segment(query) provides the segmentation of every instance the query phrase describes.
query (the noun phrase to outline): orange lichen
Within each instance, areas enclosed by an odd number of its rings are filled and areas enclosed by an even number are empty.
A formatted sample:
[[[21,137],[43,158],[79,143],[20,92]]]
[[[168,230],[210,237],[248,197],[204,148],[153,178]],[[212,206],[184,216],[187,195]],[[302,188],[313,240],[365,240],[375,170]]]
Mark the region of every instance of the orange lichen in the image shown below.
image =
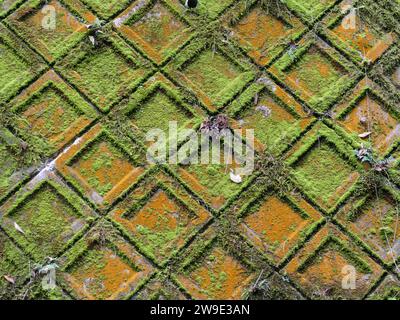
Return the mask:
[[[354,26],[350,26],[344,23],[339,24],[331,31],[348,45],[352,47],[360,53],[365,58],[373,62],[377,60],[390,46],[394,41],[394,37],[390,34],[383,34],[375,29],[362,22],[359,16],[357,16],[354,22]]]
[[[160,2],[156,2],[146,15],[134,23],[121,25],[120,29],[128,39],[135,42],[153,59],[158,63],[160,63],[172,53],[175,48],[183,44],[189,37],[189,25],[181,18],[174,13],[166,6]],[[125,12],[129,12],[133,8],[129,7]]]
[[[314,45],[300,61],[299,63],[288,72],[287,77],[288,81],[293,84],[295,88],[299,88],[303,96],[307,97],[308,100],[317,94],[321,94],[324,89],[339,79],[343,72],[343,69],[337,64],[331,61],[319,50]]]
[[[144,173],[144,167],[133,165],[132,161],[127,153],[110,138],[104,132],[101,126],[97,125],[57,159],[56,164],[61,172],[80,186],[90,199],[100,206],[104,206],[108,205],[116,199]],[[101,139],[89,145],[85,145],[88,141]]]
[[[354,22],[354,27],[350,27],[343,23],[338,24],[338,26],[332,30],[350,44],[352,45],[363,54],[368,52],[378,43],[378,39],[379,35],[372,29],[362,22],[358,16]]]
[[[161,263],[174,249],[182,246],[188,233],[193,229],[193,224],[196,224],[196,218],[193,218],[183,207],[172,201],[168,195],[162,191],[158,191],[139,212],[135,212],[132,217],[118,216],[114,216],[115,220],[120,223],[143,245],[143,250],[147,249],[147,253],[154,256]]]
[[[84,100],[75,97],[72,101],[69,95],[72,92],[70,88],[55,72],[51,70],[46,73],[27,89],[14,99],[14,104],[17,105],[16,110],[24,119],[19,124],[22,129],[38,135],[53,147],[58,149],[66,145],[72,138],[78,134],[94,120],[95,114],[89,105],[85,104]],[[37,96],[31,101],[29,101],[35,94]]]
[[[259,6],[257,6],[247,15],[234,26],[233,30],[237,35],[241,44],[247,50],[249,55],[256,60],[257,63],[263,66],[267,64],[275,54],[282,50],[284,44],[289,42],[291,37],[296,30],[300,29],[301,23],[293,17],[288,23],[282,18],[278,18],[271,14],[268,14],[264,9]]]
[[[322,285],[327,287],[340,288],[342,283],[343,278],[342,269],[349,263],[346,259],[335,251],[328,251],[318,258],[318,263],[311,265],[307,270],[307,275],[309,275],[309,279],[310,283],[313,283],[313,286],[318,287],[318,285]]]
[[[400,123],[382,108],[381,104],[370,96],[365,96],[358,104],[346,117],[343,123],[349,130],[358,134],[361,134],[365,132],[372,132],[370,138],[373,145],[379,151],[384,152],[394,141],[400,137]]]
[[[281,261],[299,240],[303,232],[314,223],[319,216],[314,210],[308,211],[312,214],[306,218],[298,211],[288,204],[276,197],[272,196],[267,199],[255,213],[247,214],[243,221],[242,227],[247,236],[259,249],[276,262]]]
[[[134,269],[125,262],[111,250],[107,248],[98,248],[91,259],[94,259],[91,261],[86,261],[85,256],[78,264],[79,268],[70,273],[71,284],[72,288],[83,295],[87,298],[92,300],[97,299],[115,299],[121,291],[127,290],[129,281],[134,281],[138,274]]]
[[[34,43],[38,49],[49,61],[53,61],[64,53],[65,47],[73,45],[82,38],[87,31],[85,24],[80,21],[80,17],[77,17],[68,11],[65,5],[56,0],[52,0],[40,6],[34,7],[30,4],[21,7],[16,13],[11,16],[11,22],[24,36]],[[94,15],[90,13],[74,0],[67,1],[68,6],[73,3],[76,11],[89,21],[87,22],[92,22],[96,19]]]
[[[351,102],[347,100],[336,108],[338,116],[343,119],[340,119],[340,123],[348,130],[352,133],[359,135],[366,132],[371,132],[367,138],[377,152],[383,154],[400,138],[400,123],[393,113],[383,100],[376,95],[375,92],[379,93],[373,84],[369,79],[364,79],[356,88],[350,97],[352,99],[359,97],[359,99],[349,112],[343,118],[339,113],[346,109]],[[366,93],[362,91],[367,90]]]
[[[103,192],[99,191],[100,194],[104,195],[113,188],[127,175],[132,171],[134,167],[130,162],[126,160],[126,154],[125,156],[112,147],[105,141],[101,141],[91,148],[90,156],[85,154],[77,161],[71,167],[86,181],[95,189],[104,187],[108,184],[110,185],[107,191]],[[95,179],[96,181],[95,186],[91,181]]]
[[[197,299],[232,299],[234,300],[241,299],[244,291],[254,277],[249,271],[235,259],[228,255],[221,248],[214,248],[207,256],[203,262],[195,270],[190,273],[189,278],[181,277],[179,279],[190,293]]]
[[[355,234],[368,244],[384,261],[390,263],[399,256],[398,249],[400,242],[396,233],[397,226],[396,218],[398,214],[395,202],[389,196],[385,195],[378,198],[374,197],[367,200],[367,202],[363,207],[359,209],[360,213],[355,213],[355,217],[350,219],[347,215],[353,206],[350,205],[346,206],[341,212],[338,218],[344,224]]]
[[[360,298],[367,292],[374,282],[383,272],[380,266],[360,250],[353,245],[352,241],[338,231],[335,227],[328,225],[318,232],[306,246],[296,256],[288,265],[284,270],[295,280],[314,298],[325,299],[336,299],[340,298],[351,299]],[[353,267],[355,271],[355,289],[345,289],[349,282],[346,277]],[[342,244],[331,247],[330,242],[323,244],[328,237],[334,237],[340,240],[346,248],[339,248]],[[370,271],[361,271],[352,259],[356,257],[367,265]],[[348,248],[353,251],[351,257],[347,255],[345,251]],[[312,258],[305,266],[303,265],[311,256]]]
[[[61,271],[61,276],[71,289],[71,293],[78,299],[106,299],[111,300],[124,299],[136,290],[137,286],[149,276],[153,272],[153,268],[150,263],[133,248],[131,244],[127,242],[106,224],[101,224],[96,228],[92,229],[86,236],[74,245],[70,255],[64,256],[65,262],[68,266]]]
[[[163,264],[167,259],[184,245],[193,232],[206,222],[209,217],[209,213],[196,203],[191,196],[186,193],[182,188],[174,185],[174,195],[168,194],[168,192],[162,189],[154,190],[157,184],[162,182],[164,184],[171,187],[171,178],[162,174],[158,174],[155,178],[150,181],[146,181],[135,189],[110,215],[115,222],[119,223],[145,253],[159,264]],[[146,199],[142,207],[132,211],[132,204],[142,200]]]

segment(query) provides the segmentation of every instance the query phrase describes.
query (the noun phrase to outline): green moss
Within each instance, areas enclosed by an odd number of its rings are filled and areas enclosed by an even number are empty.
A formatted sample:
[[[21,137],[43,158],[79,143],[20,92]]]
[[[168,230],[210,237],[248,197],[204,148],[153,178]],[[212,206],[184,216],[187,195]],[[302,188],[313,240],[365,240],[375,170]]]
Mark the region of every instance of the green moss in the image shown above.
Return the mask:
[[[398,88],[400,84],[392,77],[400,66],[400,50],[398,46],[392,46],[380,59],[380,63],[375,66],[371,71],[371,78],[377,83],[378,83],[385,93],[388,96],[398,103],[400,100],[400,96]]]
[[[16,173],[18,169],[18,165],[16,160],[2,140],[0,140],[0,199],[8,192],[15,182],[13,178],[14,173]]]
[[[16,8],[19,4],[23,2],[23,0],[0,0],[0,18],[4,17],[10,11]]]
[[[232,0],[221,0],[217,1],[213,0],[203,0],[199,2],[198,10],[201,14],[209,16],[211,18],[215,18],[228,6],[234,1]]]
[[[144,54],[152,56],[156,61],[157,63],[161,63],[174,54],[191,36],[188,31],[190,26],[184,18],[177,13],[176,8],[171,7],[168,2],[161,2],[151,1],[150,10],[146,6],[138,10],[124,23],[138,34],[140,34],[140,38],[146,42],[146,48],[142,44],[134,41],[137,46],[141,48]],[[151,52],[156,52],[161,56],[160,59],[154,57]],[[128,36],[127,41],[132,41]],[[150,51],[147,46],[151,47]]]
[[[135,233],[133,240],[144,254],[152,259],[157,263],[161,265],[165,264],[168,258],[174,255],[182,245],[182,241],[186,242],[186,238],[193,230],[189,223],[190,216],[194,214],[191,208],[184,202],[171,190],[165,184],[160,184],[159,188],[152,190],[139,200],[135,202],[127,214],[127,217],[140,215],[142,221],[148,221],[150,224],[145,226],[137,223],[135,225]],[[157,209],[153,208],[150,204],[154,196],[162,192],[169,200],[169,203],[161,204],[157,204]],[[121,225],[117,226],[125,230]]]
[[[151,257],[155,258],[158,262],[162,262],[168,257],[177,249],[170,245],[177,240],[184,230],[184,225],[179,225],[175,228],[171,229],[167,227],[162,227],[161,225],[163,220],[161,216],[158,216],[159,223],[160,227],[155,230],[151,230],[141,225],[136,226],[137,231],[140,235],[139,237],[142,251]]]
[[[143,132],[147,132],[152,129],[160,129],[167,133],[169,128],[169,121],[176,121],[178,124],[178,128],[180,128],[189,120],[191,115],[185,110],[180,109],[174,101],[161,90],[156,91],[149,99],[143,102],[133,116],[135,125],[139,127]]]
[[[259,141],[265,145],[268,150],[277,155],[286,147],[288,143],[292,141],[294,137],[299,136],[303,129],[301,126],[301,121],[295,113],[292,113],[292,110],[287,110],[286,106],[281,105],[268,96],[264,99],[264,95],[260,95],[260,100],[263,100],[257,107],[267,107],[271,112],[270,116],[265,116],[262,111],[252,104],[252,107],[249,106],[238,115],[237,119],[243,121],[246,128],[254,129],[255,136]]]
[[[110,18],[120,11],[127,7],[130,2],[130,0],[110,0],[106,1],[100,0],[82,0],[83,3],[87,5],[104,19],[108,19]]]
[[[87,284],[87,290],[98,299],[106,299],[110,292],[105,291],[103,284],[105,276],[100,274],[106,266],[106,249],[99,247],[94,247],[84,253],[72,266],[68,271],[71,274],[93,274],[93,276]]]
[[[5,44],[0,37],[0,49],[1,53],[0,66],[0,73],[2,76],[0,79],[0,98],[4,98],[11,95],[16,92],[16,83],[20,82],[24,82],[26,78],[30,77],[31,75],[27,62],[20,58],[16,52]]]
[[[242,58],[240,50],[232,46],[226,46],[217,41],[212,41],[211,35],[207,33],[204,38],[200,37],[191,41],[190,45],[186,46],[174,59],[172,63],[169,64],[163,69],[176,79],[175,80],[188,89],[186,92],[192,94],[192,98],[195,94],[207,108],[211,109],[224,107],[227,103],[231,102],[232,98],[243,90],[247,83],[254,79],[255,75],[255,69]]]
[[[81,194],[85,199],[95,206],[100,205],[92,199],[88,190],[84,187],[85,183],[89,183],[88,179],[90,179],[91,186],[96,192],[107,193],[110,187],[109,183],[113,183],[112,188],[124,179],[129,172],[120,170],[103,170],[106,169],[95,165],[95,168],[101,168],[99,176],[96,178],[96,172],[93,167],[93,163],[98,157],[107,163],[113,160],[113,168],[123,165],[129,168],[128,162],[134,167],[143,167],[146,160],[145,154],[138,144],[131,140],[128,133],[123,134],[115,132],[121,127],[114,128],[110,126],[114,125],[110,122],[103,126],[101,131],[91,139],[87,139],[78,152],[77,152],[66,161],[65,165],[79,172],[86,182],[72,175],[64,174],[64,176]],[[100,157],[101,152],[99,150],[100,146],[111,151],[111,153],[107,151],[108,156],[104,157]],[[103,201],[100,207],[107,207],[112,204],[108,201]],[[138,178],[135,184],[145,177],[146,172]],[[123,195],[127,193],[128,189],[122,191],[119,197],[123,197]],[[80,163],[85,163],[84,167]]]
[[[361,233],[363,239],[359,241],[371,238],[375,239],[379,239],[384,247],[387,246],[387,242],[396,238],[395,231],[394,229],[396,224],[397,216],[397,207],[393,204],[398,202],[397,195],[390,189],[385,189],[385,187],[378,190],[379,194],[369,195],[369,194],[354,202],[352,209],[346,216],[347,221],[354,223],[361,217],[364,212],[374,212],[383,205],[383,209],[379,209],[378,211],[382,210],[380,220],[380,227],[371,227]],[[380,194],[383,190],[384,194]]]
[[[294,51],[290,51],[280,58],[275,65],[276,75],[280,78],[287,82],[297,96],[304,100],[314,109],[319,112],[324,112],[334,104],[355,82],[361,75],[352,64],[339,55],[333,49],[323,46],[323,44],[311,39]]]
[[[337,190],[349,177],[355,170],[345,162],[335,151],[330,144],[323,142],[321,144],[316,146],[306,154],[303,157],[296,165],[294,175],[298,180],[310,196],[321,200],[327,206]]]
[[[59,92],[55,87],[49,86],[44,89],[37,97],[29,101],[29,104],[23,112],[28,112],[29,116],[27,120],[30,123],[31,129],[34,133],[39,135],[46,139],[50,139],[61,134],[73,124],[74,122],[81,114],[68,100],[68,98],[63,97],[62,92]],[[46,108],[38,111],[36,108],[42,105],[46,106]],[[36,110],[30,114],[29,110]]]
[[[45,46],[49,49],[50,53],[56,58],[60,56],[69,47],[73,44],[77,42],[84,37],[84,32],[78,32],[72,33],[75,31],[67,24],[65,29],[56,29],[56,31],[52,30],[46,30],[42,28],[40,30],[36,26],[31,26],[31,30],[36,27],[37,30],[36,35],[40,36],[40,41],[44,42]],[[56,17],[57,21],[64,21],[66,14],[60,11],[56,11]],[[28,33],[25,35],[28,36],[32,34]],[[69,16],[70,20],[74,16]]]
[[[2,75],[0,79],[0,101],[5,102],[19,91],[19,89],[25,86],[41,71],[46,67],[33,53],[30,49],[29,49],[11,34],[4,26],[0,25],[0,50],[1,54],[0,65],[0,74]]]
[[[97,46],[93,46],[88,39],[75,47],[65,59],[61,60],[55,65],[55,69],[62,74],[94,103],[103,111],[107,112],[116,104],[131,93],[153,70],[149,62],[145,60],[135,51],[114,33],[110,30],[106,30],[98,40]]]
[[[343,91],[343,86],[346,87],[349,83],[349,78],[339,69],[340,67],[335,66],[333,62],[323,55],[318,51],[313,52],[309,51],[296,65],[291,71],[295,71],[298,78],[311,95],[308,99],[308,102],[319,111],[324,111]]]
[[[372,270],[368,263],[361,258],[361,257],[348,247],[347,243],[338,238],[334,236],[328,236],[321,242],[317,249],[306,258],[303,261],[298,267],[298,271],[302,273],[311,265],[320,259],[323,255],[332,250],[338,252],[342,257],[348,261],[356,268],[358,272],[365,274],[372,273]]]
[[[65,256],[66,260],[62,267],[62,271],[67,273],[76,281],[77,285],[86,287],[86,294],[89,294],[99,300],[108,299],[126,284],[120,280],[120,274],[114,279],[114,273],[121,265],[124,270],[129,271],[132,276],[142,271],[140,264],[136,265],[128,252],[135,252],[119,235],[107,220],[103,220],[83,238],[76,243],[68,252]],[[140,287],[145,279],[142,279],[138,285]],[[78,294],[72,290],[73,295]],[[110,286],[111,288],[105,287]]]
[[[227,274],[223,271],[217,272],[213,270],[215,268],[210,267],[214,265],[219,263],[214,256],[210,255],[204,260],[203,264],[209,267],[208,275],[210,281],[210,285],[206,288],[201,288],[201,293],[205,295],[211,299],[218,295],[218,293],[222,293],[225,288],[228,278]],[[200,276],[196,276],[194,279],[200,287],[201,287],[205,280]]]
[[[110,47],[104,47],[97,52],[91,55],[89,55],[80,63],[76,66],[75,71],[81,75],[79,81],[85,88],[89,96],[102,110],[106,110],[108,106],[118,98],[127,88],[128,83],[127,82],[133,78],[135,74],[134,69],[136,67],[127,61],[119,55]]]
[[[0,231],[0,299],[2,290],[10,284],[4,279],[5,275],[12,277],[16,280],[16,285],[21,285],[24,280],[29,276],[29,259],[13,244],[11,240],[6,237],[5,234]]]
[[[55,7],[55,17],[56,21],[55,30],[43,28],[41,23],[45,15],[41,11],[47,2],[43,0],[31,0],[21,9],[26,11],[17,11],[26,13],[19,17],[12,16],[6,21],[10,26],[27,41],[33,43],[38,50],[51,61],[61,57],[64,54],[75,44],[81,40],[86,35],[82,30],[76,31],[75,27],[80,23],[83,28],[82,18],[76,15],[75,10],[67,5],[63,4],[59,7]]]
[[[396,286],[390,286],[392,287],[385,288],[384,292],[379,296],[374,296],[374,299],[377,300],[384,300],[399,301],[400,299],[400,288]]]
[[[335,0],[286,0],[285,3],[291,8],[296,11],[302,16],[308,20],[312,21],[319,17],[322,13],[335,3]]]
[[[67,242],[80,230],[84,227],[85,222],[80,219],[80,215],[72,205],[59,192],[54,186],[47,182],[41,185],[31,194],[21,200],[7,215],[21,227],[25,234],[23,235],[17,231],[11,222],[7,230],[11,235],[39,261],[49,256],[54,257],[58,255],[63,248],[67,246]]]
[[[185,166],[185,169],[191,174],[193,174],[202,186],[205,187],[206,191],[210,196],[215,197],[224,197],[225,199],[229,199],[235,195],[242,187],[242,185],[233,183],[230,179],[230,173],[229,169],[225,165],[215,164],[203,165],[195,165]]]
[[[105,265],[105,261],[106,253],[101,247],[94,247],[90,250],[87,250],[84,254],[68,271],[71,273],[79,272],[77,273],[86,273],[92,271],[96,272],[100,272],[104,269]]]
[[[118,160],[121,161],[126,162],[128,158],[119,148],[110,143],[107,143],[107,148],[109,152],[106,153],[102,151],[103,140],[98,140],[84,152],[75,164],[75,166],[93,189],[97,191],[102,196],[106,195],[114,186],[113,184],[108,181],[113,181],[112,177],[116,175],[113,171],[113,163]],[[89,161],[93,161],[90,168],[80,168],[79,163],[83,162]],[[98,174],[99,170],[103,176],[101,180],[98,178]]]
[[[30,289],[29,296],[28,294],[27,299],[32,300],[47,300],[52,301],[67,300],[71,300],[71,298],[64,293],[61,287],[57,286],[54,289],[44,290],[42,284],[40,280],[34,287]]]
[[[317,94],[323,91],[325,88],[330,86],[340,79],[341,73],[333,67],[331,62],[318,51],[315,52],[311,52],[305,55],[301,60],[296,67],[299,77],[303,83],[307,83],[307,89],[311,91],[313,94]],[[323,75],[319,69],[319,66],[324,67],[325,71]]]
[[[68,143],[72,139],[74,135],[79,134],[85,127],[79,123],[84,122],[86,126],[97,117],[95,110],[75,91],[65,83],[56,81],[49,80],[25,99],[23,99],[13,106],[11,111],[16,114],[12,124],[20,137],[31,146],[35,148],[40,155],[50,156]]]
[[[228,86],[230,86],[232,81],[236,79],[243,70],[223,56],[220,52],[214,52],[210,50],[206,50],[185,68],[185,74],[207,94],[212,99],[217,99],[221,91]]]

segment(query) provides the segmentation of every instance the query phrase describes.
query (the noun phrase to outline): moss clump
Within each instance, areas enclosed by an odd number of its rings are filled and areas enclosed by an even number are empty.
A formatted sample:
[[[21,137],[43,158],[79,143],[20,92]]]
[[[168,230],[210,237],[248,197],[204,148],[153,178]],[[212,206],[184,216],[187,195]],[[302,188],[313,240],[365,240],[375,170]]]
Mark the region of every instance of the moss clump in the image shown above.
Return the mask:
[[[307,89],[311,91],[314,94],[319,94],[326,88],[337,82],[341,75],[341,73],[332,66],[331,62],[317,51],[313,51],[303,57],[296,67],[296,70],[298,70],[298,75],[300,79],[303,83],[307,83]]]
[[[206,50],[185,68],[185,74],[197,85],[212,99],[217,99],[221,91],[228,86],[231,86],[233,81],[239,76],[242,71],[241,68],[225,58],[221,53],[210,50]]]
[[[83,3],[87,5],[104,19],[108,19],[110,18],[120,11],[127,7],[128,5],[131,1],[129,0],[110,0],[106,1],[102,0],[82,0]]]
[[[179,238],[183,231],[185,225],[178,225],[174,228],[169,228],[165,227],[164,230],[153,230],[141,225],[137,225],[136,227],[142,246],[142,250],[151,257],[157,257],[157,261],[161,261],[171,255],[171,251],[175,249],[171,247],[171,243],[173,243]]]
[[[157,90],[147,101],[143,102],[139,109],[133,115],[135,125],[139,127],[144,132],[157,128],[163,130],[166,134],[168,131],[170,121],[176,121],[178,124],[178,128],[182,127],[190,118],[190,115],[184,110],[179,109],[174,101],[160,90]]]
[[[60,58],[64,54],[75,44],[81,40],[85,35],[82,29],[84,26],[82,17],[78,16],[73,8],[69,8],[55,0],[51,1],[35,0],[27,3],[8,19],[7,23],[12,28],[27,41],[32,43],[35,47],[40,52],[50,61]],[[56,23],[54,29],[49,29],[43,28],[42,23],[46,17],[46,13],[41,11],[47,4],[55,8],[55,15]]]
[[[350,176],[354,172],[353,168],[349,165],[337,154],[329,143],[324,142],[319,145],[314,146],[312,150],[305,154],[296,165],[294,175],[310,196],[317,199],[321,199],[324,204],[329,204],[337,191]]]
[[[2,140],[0,140],[0,200],[13,185],[13,178],[12,180],[13,175],[18,169],[18,164],[9,150]]]
[[[25,249],[27,249],[39,262],[46,257],[54,257],[58,255],[63,248],[67,245],[67,241],[80,229],[84,226],[84,222],[80,221],[75,208],[62,196],[58,192],[51,184],[44,183],[35,191],[26,198],[19,204],[17,204],[7,216],[14,220],[23,229],[26,234],[22,235],[11,226],[9,231]]]
[[[91,55],[87,55],[85,59],[75,67],[75,71],[81,76],[79,82],[83,85],[90,97],[100,108],[106,110],[108,105],[117,100],[120,94],[124,93],[128,86],[127,82],[133,78],[135,73],[135,67],[118,54],[110,47],[104,47]]]
[[[29,259],[13,244],[11,240],[6,237],[5,234],[0,231],[0,298],[4,296],[8,297],[9,292],[6,288],[11,285],[5,280],[4,276],[8,276],[14,278],[16,282],[16,285],[21,285],[26,278],[28,277],[29,273]]]
[[[185,169],[191,174],[193,174],[202,186],[205,187],[206,192],[212,197],[221,197],[228,199],[232,197],[241,189],[242,185],[233,183],[230,179],[229,168],[226,166],[218,164],[211,164],[207,165],[196,165],[186,166]]]
[[[244,111],[239,114],[238,119],[243,121],[246,128],[254,129],[255,137],[269,150],[276,155],[285,148],[290,141],[301,133],[303,129],[301,125],[301,120],[289,110],[272,99],[272,98],[267,97],[262,98],[258,106],[247,107]],[[263,108],[268,111],[272,113],[266,116],[263,112]]]
[[[285,2],[288,6],[296,11],[300,14],[306,19],[311,21],[316,19],[326,10],[335,3],[335,0],[286,0]]]
[[[118,147],[111,143],[106,142],[100,139],[92,145],[78,158],[74,164],[74,168],[85,178],[88,184],[102,196],[104,196],[122,180],[126,176],[129,169],[133,169],[129,161],[129,156],[122,151]]]
[[[1,53],[0,66],[0,74],[2,75],[0,79],[0,101],[13,94],[15,94],[16,90],[15,85],[16,82],[25,82],[26,78],[30,77],[29,67],[27,63],[18,56],[17,53],[5,44],[0,37],[0,49]]]
[[[47,140],[54,138],[61,134],[70,127],[81,114],[74,106],[69,103],[68,99],[63,97],[63,94],[53,87],[49,86],[39,95],[29,102],[29,104],[22,113],[29,123],[31,131]]]
[[[234,1],[230,0],[221,0],[217,1],[213,0],[200,0],[199,3],[198,10],[201,14],[209,16],[211,18],[215,18],[228,6]]]

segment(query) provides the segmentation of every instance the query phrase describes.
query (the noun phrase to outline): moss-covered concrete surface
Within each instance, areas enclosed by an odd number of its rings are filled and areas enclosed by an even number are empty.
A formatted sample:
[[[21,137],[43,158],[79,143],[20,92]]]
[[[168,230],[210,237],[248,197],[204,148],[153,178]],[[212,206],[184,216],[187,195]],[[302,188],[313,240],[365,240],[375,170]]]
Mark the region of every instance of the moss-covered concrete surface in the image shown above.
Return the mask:
[[[200,0],[197,9],[186,9],[184,0],[0,0],[0,299],[299,299],[400,299],[400,4],[397,0]],[[208,118],[219,115],[226,117],[229,129],[254,129],[255,170],[238,184],[229,174],[237,164],[150,164],[146,158],[146,134],[152,127],[167,131],[170,120],[176,122],[177,128],[199,130]],[[42,285],[55,272],[55,282],[51,288]]]

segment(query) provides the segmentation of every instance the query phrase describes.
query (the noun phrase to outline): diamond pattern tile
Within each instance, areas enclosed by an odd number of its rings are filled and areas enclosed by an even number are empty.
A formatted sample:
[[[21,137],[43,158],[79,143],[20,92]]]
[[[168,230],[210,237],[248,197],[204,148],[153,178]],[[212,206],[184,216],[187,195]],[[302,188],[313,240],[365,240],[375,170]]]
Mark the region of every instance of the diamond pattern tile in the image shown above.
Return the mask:
[[[188,8],[185,0],[0,0],[0,299],[72,300],[319,300],[395,300],[399,298],[400,233],[400,121],[400,5],[398,1],[346,0],[199,0],[196,7]],[[45,272],[56,272],[55,290],[47,290]],[[236,137],[233,150],[226,148],[232,136]],[[31,279],[32,270],[43,270]]]

